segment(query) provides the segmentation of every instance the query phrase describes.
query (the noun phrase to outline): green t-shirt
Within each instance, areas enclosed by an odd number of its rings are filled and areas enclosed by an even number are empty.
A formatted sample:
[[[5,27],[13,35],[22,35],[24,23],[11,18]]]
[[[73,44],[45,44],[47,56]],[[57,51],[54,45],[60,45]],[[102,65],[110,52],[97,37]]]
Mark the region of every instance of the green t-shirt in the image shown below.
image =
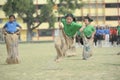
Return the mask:
[[[80,37],[81,33],[80,31],[79,31],[77,31],[77,35],[79,35]]]
[[[95,30],[94,26],[90,25],[88,25],[84,28],[83,32],[86,37],[91,37],[93,32],[95,31]]]
[[[66,20],[64,19],[62,19],[61,22],[62,22],[64,26],[64,30],[65,34],[69,37],[73,37],[76,33],[82,26],[82,24],[79,24],[75,22],[70,23],[72,24],[67,24]]]
[[[118,31],[118,35],[120,35],[120,25],[118,25],[117,28]]]

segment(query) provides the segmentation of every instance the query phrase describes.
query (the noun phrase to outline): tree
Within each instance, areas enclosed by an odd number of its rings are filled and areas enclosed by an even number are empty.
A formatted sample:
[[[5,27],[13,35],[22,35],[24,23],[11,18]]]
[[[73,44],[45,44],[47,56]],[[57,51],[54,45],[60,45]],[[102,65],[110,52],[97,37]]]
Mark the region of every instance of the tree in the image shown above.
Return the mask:
[[[81,1],[83,0],[59,0],[59,6],[58,4],[59,9],[58,7],[58,13],[61,14],[66,15],[64,14],[70,13],[74,13],[74,11],[78,8],[79,9],[85,4]]]
[[[34,3],[33,5],[33,0],[7,0],[7,1],[3,7],[3,11],[5,12],[6,16],[10,16],[9,15],[17,13],[20,18],[23,19],[24,23],[25,21],[27,25],[27,41],[31,41],[32,39],[32,30],[36,29],[42,22],[48,21],[50,26],[51,27],[55,27],[53,26],[55,21],[54,16],[52,10],[53,3],[52,5],[51,0],[47,0],[48,4],[47,4],[41,8],[40,13],[41,14],[37,14],[35,17],[34,14],[36,14],[36,9]],[[37,20],[38,24],[36,26],[35,24]]]
[[[47,0],[48,4],[46,4],[42,7],[40,12],[42,15],[41,19],[42,18],[41,20],[43,20],[49,23],[49,28],[54,28],[54,24],[56,20],[55,16],[53,12],[54,2],[53,4],[52,0]]]

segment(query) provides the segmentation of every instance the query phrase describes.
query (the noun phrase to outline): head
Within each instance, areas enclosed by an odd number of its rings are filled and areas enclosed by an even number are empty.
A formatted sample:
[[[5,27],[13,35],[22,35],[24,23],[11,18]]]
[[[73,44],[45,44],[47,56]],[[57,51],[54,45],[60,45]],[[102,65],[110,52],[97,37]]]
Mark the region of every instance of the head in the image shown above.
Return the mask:
[[[102,26],[99,26],[99,29],[102,29]]]
[[[15,20],[15,16],[14,15],[10,15],[9,17],[9,21],[12,22]]]
[[[87,26],[89,24],[94,20],[92,19],[88,16],[87,15],[84,19],[84,21]]]
[[[75,17],[71,14],[67,14],[65,17],[67,24],[69,24],[74,21],[75,22],[76,22]]]

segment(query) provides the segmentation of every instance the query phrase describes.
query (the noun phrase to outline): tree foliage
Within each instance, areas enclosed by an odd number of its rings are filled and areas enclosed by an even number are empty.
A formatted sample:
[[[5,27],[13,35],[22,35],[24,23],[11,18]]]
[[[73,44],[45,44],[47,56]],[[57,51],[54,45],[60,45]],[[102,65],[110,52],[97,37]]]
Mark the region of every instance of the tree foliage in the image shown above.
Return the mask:
[[[47,0],[47,4],[45,4],[40,10],[39,8],[40,13],[39,11],[40,14],[37,14],[36,11],[36,7],[33,3],[33,0],[7,0],[7,1],[3,7],[3,11],[5,12],[6,16],[10,16],[9,15],[17,13],[20,18],[23,19],[24,23],[25,21],[27,25],[27,38],[28,42],[30,40],[32,40],[32,30],[37,29],[35,28],[39,27],[40,24],[44,22],[48,22],[49,24],[49,28],[55,27],[54,26],[54,22],[55,24],[56,19],[53,12],[53,8],[55,4],[55,1],[58,1],[56,0]],[[83,7],[82,3],[77,2],[82,0],[59,0],[59,4],[57,4],[58,6],[58,12],[59,14],[63,14],[63,15],[68,13],[72,13],[74,12],[76,8],[80,8],[82,5]],[[36,26],[36,22],[38,23]],[[35,15],[36,14],[38,15]]]
[[[56,20],[55,16],[53,12],[53,8],[54,4],[51,0],[47,0],[48,2],[48,4],[46,4],[42,7],[40,12],[42,15],[41,16],[41,20],[49,23],[49,28],[55,27],[54,26],[54,24]]]
[[[78,7],[78,9],[82,7],[84,5],[82,1],[83,0],[59,0],[60,4],[59,2],[59,6],[58,10],[59,14],[65,14],[70,13],[74,13],[75,9],[77,9]]]
[[[40,14],[37,14],[35,17],[36,11],[36,7],[33,3],[33,0],[7,0],[7,1],[3,7],[3,11],[5,12],[6,16],[10,16],[9,15],[17,13],[19,17],[23,19],[23,21],[27,23],[27,40],[31,40],[32,38],[32,30],[33,30],[38,27],[39,27],[40,24],[44,22],[48,22],[50,26],[50,27],[54,27],[54,24],[55,20],[54,15],[52,10],[53,6],[53,2],[52,4],[51,0],[47,0],[48,2],[49,3],[44,6],[39,10],[40,12]],[[36,20],[38,24],[36,25],[35,26],[36,22]]]

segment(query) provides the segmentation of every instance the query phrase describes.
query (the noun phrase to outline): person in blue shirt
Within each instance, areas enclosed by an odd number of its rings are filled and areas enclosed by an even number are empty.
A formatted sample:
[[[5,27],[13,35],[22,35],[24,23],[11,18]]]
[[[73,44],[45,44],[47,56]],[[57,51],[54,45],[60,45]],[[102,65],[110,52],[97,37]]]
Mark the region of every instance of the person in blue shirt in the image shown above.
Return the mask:
[[[102,42],[104,39],[104,31],[102,27],[103,26],[99,26],[98,30],[96,30],[96,33],[98,42],[98,46],[102,47],[102,43],[104,42]]]
[[[107,25],[104,30],[105,38],[105,46],[109,46],[109,40],[110,36],[109,38],[110,32],[109,27]]]
[[[19,63],[18,47],[18,40],[21,28],[21,27],[15,20],[15,16],[14,15],[10,15],[9,17],[9,21],[3,26],[3,33],[5,37],[5,41],[7,50],[8,56],[6,60],[7,63],[10,64],[15,64]]]

